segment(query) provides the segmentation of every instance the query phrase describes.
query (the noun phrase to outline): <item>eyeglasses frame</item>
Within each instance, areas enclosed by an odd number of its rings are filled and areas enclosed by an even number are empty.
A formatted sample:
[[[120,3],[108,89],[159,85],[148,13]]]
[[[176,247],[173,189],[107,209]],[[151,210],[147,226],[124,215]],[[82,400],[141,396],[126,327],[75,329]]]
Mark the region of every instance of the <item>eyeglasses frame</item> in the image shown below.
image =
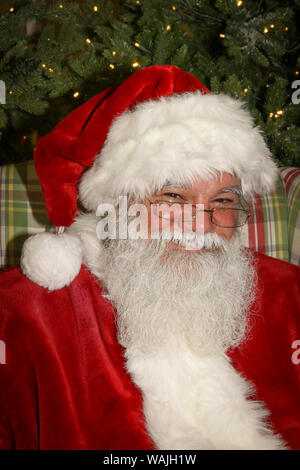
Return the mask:
[[[250,211],[242,207],[243,208],[219,207],[221,208],[203,209],[196,209],[196,214],[191,217],[195,220],[197,212],[205,212],[209,213],[210,217],[210,220],[212,224],[218,227],[225,228],[237,228],[242,226],[246,224],[251,215]],[[247,215],[245,222],[241,224],[233,226],[226,226],[215,223],[213,219],[213,215],[215,211],[223,210],[227,210],[227,209],[245,212]],[[160,202],[168,204],[169,203],[173,203],[173,201],[164,200],[153,202],[149,199],[151,206],[157,206]],[[182,206],[186,204],[188,204],[192,206],[196,206],[197,204],[184,203],[180,202],[174,202],[174,204],[178,204]],[[156,214],[159,218],[163,218],[158,215]]]

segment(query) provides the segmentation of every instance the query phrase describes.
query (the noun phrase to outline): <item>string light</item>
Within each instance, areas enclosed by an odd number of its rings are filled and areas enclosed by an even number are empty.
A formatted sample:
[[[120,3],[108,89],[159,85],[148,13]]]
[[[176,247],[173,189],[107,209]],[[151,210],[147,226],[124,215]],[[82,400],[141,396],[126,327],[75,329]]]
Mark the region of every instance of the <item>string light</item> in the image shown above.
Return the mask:
[[[273,112],[269,113],[269,117],[272,118],[274,115],[274,119],[275,117],[276,119],[284,115],[284,114],[283,110],[279,110],[274,114]]]
[[[9,94],[12,95],[13,93],[12,89],[11,91],[10,89]]]
[[[243,90],[245,94],[248,92],[248,88],[244,88],[244,90]]]
[[[289,28],[287,27],[285,27],[285,31],[288,31]]]
[[[269,28],[265,27],[263,32],[266,34],[267,32],[268,34],[268,29]]]
[[[12,13],[13,11],[14,13],[14,8],[12,6],[9,11]]]
[[[43,69],[47,68],[47,65],[46,64],[42,64],[42,68],[45,68]]]
[[[172,6],[172,11],[176,11],[176,7],[174,6]]]
[[[295,71],[295,75],[299,75],[299,71]]]
[[[63,9],[63,5],[61,4],[58,6],[62,9]]]
[[[269,86],[269,84],[266,84],[267,89]]]
[[[139,67],[140,64],[138,62],[134,62],[132,65],[133,68],[135,68]]]
[[[221,38],[225,38],[225,34],[221,34],[219,35]]]
[[[271,23],[270,28],[274,28],[274,24],[272,24]]]
[[[115,65],[113,64],[109,64],[109,68],[113,70],[115,67]]]
[[[171,29],[171,25],[167,25],[165,29],[168,31],[172,30]]]
[[[73,93],[73,97],[76,98],[78,98],[80,95],[81,94],[77,91]]]
[[[48,72],[53,72],[53,69],[51,68],[47,69],[50,71]]]
[[[237,6],[240,7],[241,6],[243,2],[241,0],[237,2]]]
[[[134,46],[138,48],[140,47],[140,44],[137,42],[136,43],[135,41]]]
[[[112,51],[112,55],[115,56],[116,56],[117,52],[116,51]]]
[[[98,12],[98,7],[96,4],[93,8],[94,12]]]
[[[139,5],[141,4],[140,0],[136,0],[136,4]]]
[[[88,38],[87,37],[85,41],[87,44],[91,44],[91,40]]]
[[[20,143],[23,145],[27,143],[28,139],[28,136],[25,135],[24,134],[20,140]]]

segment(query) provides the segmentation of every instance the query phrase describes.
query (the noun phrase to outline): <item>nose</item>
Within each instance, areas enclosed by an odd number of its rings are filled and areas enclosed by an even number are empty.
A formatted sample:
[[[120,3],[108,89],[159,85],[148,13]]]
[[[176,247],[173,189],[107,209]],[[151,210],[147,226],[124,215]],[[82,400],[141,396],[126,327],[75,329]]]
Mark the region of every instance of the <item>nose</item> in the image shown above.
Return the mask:
[[[211,221],[211,213],[203,211],[201,211],[203,214],[203,233],[206,233],[211,232],[215,230],[215,226]]]
[[[212,232],[215,230],[215,226],[211,221],[211,214],[208,212],[204,211],[204,206],[203,209],[198,210],[194,212],[194,215],[192,219],[189,217],[184,220],[184,228],[185,230],[192,231],[203,234],[205,233]]]

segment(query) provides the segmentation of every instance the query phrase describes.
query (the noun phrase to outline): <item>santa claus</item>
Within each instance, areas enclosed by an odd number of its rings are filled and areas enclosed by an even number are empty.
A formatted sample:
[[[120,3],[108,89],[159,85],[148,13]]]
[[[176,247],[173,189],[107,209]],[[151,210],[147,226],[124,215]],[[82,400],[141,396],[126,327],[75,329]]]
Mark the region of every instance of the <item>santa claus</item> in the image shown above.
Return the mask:
[[[248,203],[256,193],[267,193],[273,189],[277,176],[277,168],[260,132],[242,103],[228,96],[210,93],[195,77],[173,66],[153,66],[138,71],[119,86],[104,91],[73,112],[48,135],[40,139],[35,151],[35,162],[50,220],[59,228],[57,234],[39,234],[25,241],[20,268],[12,268],[0,276],[1,306],[0,338],[6,346],[6,363],[0,366],[0,447],[21,449],[300,449],[300,367],[292,361],[292,344],[300,335],[299,304],[299,267],[242,248],[239,231],[249,216]],[[116,209],[116,230],[99,235],[99,223],[105,219],[108,206]],[[128,198],[128,212],[121,211],[120,196]],[[139,230],[126,230],[139,214]],[[83,210],[78,214],[78,200]]]

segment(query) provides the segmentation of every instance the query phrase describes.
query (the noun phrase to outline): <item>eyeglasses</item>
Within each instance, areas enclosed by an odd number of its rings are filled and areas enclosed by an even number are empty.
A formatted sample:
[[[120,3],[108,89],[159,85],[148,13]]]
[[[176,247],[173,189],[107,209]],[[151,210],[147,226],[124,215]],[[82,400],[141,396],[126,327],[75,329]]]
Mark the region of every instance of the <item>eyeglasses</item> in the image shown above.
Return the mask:
[[[211,223],[217,226],[225,228],[236,228],[244,225],[250,216],[250,212],[247,210],[242,208],[224,207],[217,207],[210,209],[198,209],[196,204],[191,204],[178,202],[174,203],[174,201],[170,202],[165,200],[156,200],[152,201],[150,200],[155,215],[160,218],[172,222],[191,222],[195,220],[198,212],[206,212],[209,214]]]

